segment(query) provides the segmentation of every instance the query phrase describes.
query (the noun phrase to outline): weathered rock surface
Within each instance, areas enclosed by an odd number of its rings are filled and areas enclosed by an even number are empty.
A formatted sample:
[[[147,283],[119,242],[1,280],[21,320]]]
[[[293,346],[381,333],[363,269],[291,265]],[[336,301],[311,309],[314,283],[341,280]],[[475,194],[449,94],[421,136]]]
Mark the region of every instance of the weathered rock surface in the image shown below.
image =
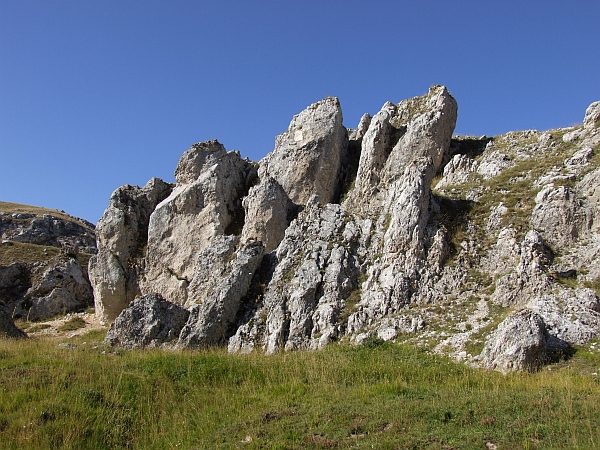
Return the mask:
[[[277,265],[263,297],[259,299],[258,307],[245,317],[245,323],[239,327],[236,334],[229,341],[229,351],[248,352],[257,347],[269,353],[282,349],[286,350],[319,348],[338,338],[346,328],[341,318],[347,316],[352,307],[350,296],[357,289],[356,280],[360,274],[359,261],[361,251],[368,247],[369,232],[372,226],[370,219],[363,220],[347,215],[339,205],[329,204],[321,207],[317,202],[317,198],[313,197],[299,216],[286,231],[285,237],[277,249]]]
[[[445,87],[435,86],[425,95],[394,104],[388,101],[375,116],[364,115],[356,129],[344,129],[339,101],[331,97],[316,103],[294,117],[287,131],[277,138],[274,151],[257,164],[242,159],[238,152],[228,152],[216,141],[196,144],[182,155],[175,172],[176,186],[163,189],[164,199],[149,202],[135,234],[98,224],[100,253],[93,261],[95,290],[99,313],[104,315],[109,303],[114,316],[127,306],[131,295],[158,293],[163,303],[182,306],[189,315],[183,325],[168,332],[170,345],[189,348],[227,345],[232,352],[316,349],[338,340],[359,343],[370,338],[404,341],[427,346],[458,359],[497,370],[533,370],[560,354],[568,356],[569,345],[583,345],[600,335],[600,306],[596,295],[600,288],[600,191],[598,105],[589,107],[582,127],[544,131],[527,130],[494,137],[451,137],[457,118],[457,104]],[[468,354],[469,342],[481,344],[490,324],[506,316],[506,308],[526,308],[508,317],[488,339],[480,356]],[[142,197],[131,196],[132,211],[138,210]],[[440,179],[432,191],[433,179]]]
[[[96,313],[103,322],[111,322],[140,292],[139,279],[144,267],[143,260],[147,242],[148,227],[150,216],[157,204],[170,194],[172,186],[157,178],[153,178],[143,187],[125,185],[115,190],[111,196],[109,205],[96,227],[99,254],[90,260],[89,267],[90,280],[94,290]]]
[[[329,97],[311,105],[293,118],[287,131],[277,137],[274,151],[260,161],[259,176],[262,180],[270,176],[281,185],[291,201],[298,205],[305,204],[313,194],[318,195],[324,203],[334,202],[339,195],[340,170],[347,148],[347,130],[342,124],[342,112],[338,98]]]
[[[232,333],[231,329],[234,325],[241,306],[241,301],[248,291],[252,278],[260,263],[264,252],[264,245],[259,241],[253,241],[242,246],[232,257],[231,262],[226,265],[225,273],[223,277],[212,282],[213,288],[205,294],[203,302],[191,308],[190,318],[181,332],[178,345],[184,347],[206,347],[225,344]]]
[[[568,343],[581,345],[600,335],[600,303],[594,291],[590,289],[577,289],[573,290],[563,290],[556,294],[548,294],[532,299],[526,306],[541,316],[546,324],[546,328],[550,334]]]
[[[245,212],[245,223],[242,232],[242,241],[254,239],[260,240],[265,245],[265,252],[269,253],[277,248],[282,239],[296,209],[295,205],[291,201],[281,186],[275,179],[269,177],[250,189],[248,194],[243,200],[243,205]]]
[[[531,372],[539,369],[546,361],[546,344],[547,338],[544,320],[537,314],[528,310],[522,310],[510,316],[501,323],[487,341],[481,355],[482,364],[487,368],[505,373],[516,370],[525,370]]]
[[[40,320],[52,317],[56,315],[85,309],[93,304],[93,295],[91,286],[82,268],[76,259],[71,259],[58,265],[52,266],[43,273],[39,281],[26,292],[25,299],[32,303],[27,316],[28,320]]]
[[[546,242],[553,248],[563,248],[572,246],[579,238],[586,235],[591,226],[591,218],[587,210],[583,207],[583,203],[573,191],[564,186],[555,187],[551,184],[544,187],[535,198],[536,205],[531,217],[531,225],[540,232]]]
[[[242,198],[248,191],[249,184],[255,172],[254,166],[241,158],[238,152],[226,152],[223,146],[216,141],[211,141],[205,145],[197,144],[185,153],[185,162],[178,165],[177,177],[183,181],[190,180],[199,173],[195,180],[182,184],[178,183],[169,197],[157,205],[150,218],[145,265],[144,279],[141,285],[142,293],[160,292],[169,301],[183,305],[189,300],[195,302],[203,299],[188,299],[188,287],[194,274],[196,258],[210,243],[215,237],[225,234],[239,234],[243,226],[244,217],[242,205]],[[201,168],[190,166],[192,162],[202,164]],[[206,152],[209,156],[202,156]]]
[[[94,231],[94,225],[84,220],[73,217],[69,219],[48,214],[18,213],[0,212],[0,239],[31,244],[52,246],[61,248],[65,247],[92,254],[96,253],[96,239]]]
[[[166,300],[157,294],[150,294],[134,300],[129,306],[121,312],[111,325],[104,342],[113,346],[121,346],[127,348],[136,348],[157,347],[167,344],[176,342],[180,332],[189,317],[189,311]]]
[[[438,188],[442,188],[457,184],[462,183],[468,180],[470,175],[477,169],[477,162],[466,155],[462,154],[456,154],[444,168],[443,177],[436,186]]]
[[[546,273],[548,267],[552,260],[552,254],[545,245],[541,235],[534,230],[529,230],[520,246],[517,266],[507,274],[497,279],[496,288],[491,297],[492,301],[504,306],[521,305],[532,296],[539,295],[551,289],[554,283]],[[513,243],[508,241],[509,246]]]

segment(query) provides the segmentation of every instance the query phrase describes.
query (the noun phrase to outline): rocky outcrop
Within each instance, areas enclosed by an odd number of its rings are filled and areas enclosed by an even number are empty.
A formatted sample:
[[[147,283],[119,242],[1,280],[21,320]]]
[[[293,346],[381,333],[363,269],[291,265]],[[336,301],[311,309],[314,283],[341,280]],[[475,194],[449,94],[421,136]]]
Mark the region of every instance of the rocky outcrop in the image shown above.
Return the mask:
[[[375,238],[369,250],[370,254],[367,265],[367,278],[361,289],[361,299],[349,320],[348,331],[355,333],[386,315],[396,313],[411,300],[415,285],[420,277],[419,271],[426,263],[428,250],[426,246],[426,229],[431,217],[430,210],[431,182],[450,146],[450,139],[456,122],[457,104],[444,87],[432,87],[426,96],[405,101],[397,105],[386,103],[383,108],[373,119],[362,141],[362,149],[355,187],[349,194],[344,206],[350,210],[373,215],[375,219]]]
[[[121,312],[111,325],[104,342],[113,346],[121,346],[127,348],[139,348],[158,347],[171,343],[177,339],[181,330],[189,317],[189,311],[177,305],[167,301],[158,294],[151,294],[136,299],[125,309]]]
[[[230,336],[241,306],[241,301],[248,291],[254,274],[260,264],[264,251],[264,245],[259,241],[253,241],[244,245],[233,255],[230,263],[226,264],[223,276],[211,282],[212,288],[204,295],[201,303],[191,308],[189,320],[181,332],[178,345],[182,347],[206,347],[225,344]]]
[[[144,279],[141,285],[142,293],[160,292],[169,301],[182,305],[189,301],[198,302],[203,299],[188,298],[188,287],[193,277],[198,255],[219,235],[239,234],[243,226],[244,218],[241,198],[248,192],[248,186],[255,172],[254,166],[241,158],[238,152],[226,152],[225,148],[215,140],[204,144],[197,144],[185,154],[185,162],[178,165],[177,177],[180,181],[169,196],[156,207],[150,218],[145,265]],[[201,168],[188,165],[192,162],[203,164]],[[209,156],[190,156],[207,152]],[[190,182],[184,182],[192,179],[198,173],[198,177]]]
[[[457,104],[444,86],[433,86],[426,95],[394,104],[388,101],[374,117],[365,113],[356,129],[344,129],[339,101],[330,97],[312,105],[293,118],[287,131],[277,138],[274,151],[257,163],[245,160],[216,141],[194,144],[180,159],[175,171],[176,185],[163,188],[161,198],[143,204],[148,187],[132,189],[130,211],[145,211],[134,219],[133,235],[119,229],[117,216],[98,226],[100,252],[91,265],[99,314],[133,318],[129,303],[135,295],[160,295],[161,304],[183,307],[188,314],[185,324],[168,332],[168,344],[183,348],[226,346],[232,352],[318,349],[334,341],[371,342],[368,338],[405,341],[428,346],[454,357],[497,370],[534,370],[571,346],[588,342],[600,333],[598,300],[593,289],[600,290],[600,225],[598,156],[600,141],[597,106],[589,107],[583,126],[540,133],[532,129],[493,137],[451,137],[457,118]],[[469,342],[481,343],[492,324],[507,316],[507,308],[522,310],[509,316],[488,339],[480,356],[468,354]]]
[[[72,251],[83,252],[92,254],[96,253],[96,239],[93,224],[78,218],[62,215],[25,213],[18,213],[0,212],[0,240],[66,248]]]
[[[96,253],[95,231],[93,224],[60,211],[19,204],[0,202],[0,209],[5,209],[0,214],[0,233],[2,240],[0,251],[0,259],[5,265],[0,265],[0,301],[15,319],[43,320],[57,314],[81,311],[93,305],[93,298],[86,268],[88,258]]]
[[[324,203],[335,202],[340,195],[340,169],[347,150],[347,131],[342,123],[342,113],[339,100],[332,96],[311,105],[293,118],[287,131],[276,138],[275,149],[260,162],[259,177],[263,180],[270,177],[276,180],[282,187],[292,202],[299,205],[304,205],[313,194],[318,195]]]
[[[480,356],[483,366],[491,370],[496,370],[505,373],[516,370],[523,370],[531,372],[538,370],[546,361],[546,344],[547,338],[544,321],[539,315],[528,310],[522,310],[510,316],[501,323],[487,341]]]
[[[31,304],[27,316],[27,320],[40,320],[69,312],[82,310],[93,304],[93,295],[91,286],[82,268],[76,259],[70,259],[60,264],[52,266],[44,272],[38,282],[28,290],[25,296],[26,301]]]
[[[239,234],[243,225],[242,197],[248,192],[248,182],[254,173],[254,168],[249,162],[242,160],[238,152],[226,152],[225,148],[215,140],[204,144],[199,144],[193,147],[191,153],[209,153],[210,157],[191,157],[186,153],[190,162],[215,162],[211,165],[203,165],[204,170],[193,167],[186,167],[180,162],[177,176],[181,182],[192,179],[199,170],[200,175],[192,182],[177,185],[169,197],[159,204],[151,215],[148,231],[148,244],[145,261],[146,267],[141,288],[143,293],[159,292],[170,301],[182,305],[189,301],[193,302],[202,301],[201,298],[188,298],[188,287],[194,274],[195,262],[199,255],[217,236],[225,234]]]
[[[91,258],[89,265],[90,280],[94,290],[96,313],[103,322],[111,322],[140,292],[139,281],[144,268],[144,256],[147,245],[148,226],[151,214],[155,208],[172,190],[172,186],[157,178],[153,178],[143,187],[125,185],[115,190],[111,196],[109,205],[96,227],[98,248],[98,255]]]

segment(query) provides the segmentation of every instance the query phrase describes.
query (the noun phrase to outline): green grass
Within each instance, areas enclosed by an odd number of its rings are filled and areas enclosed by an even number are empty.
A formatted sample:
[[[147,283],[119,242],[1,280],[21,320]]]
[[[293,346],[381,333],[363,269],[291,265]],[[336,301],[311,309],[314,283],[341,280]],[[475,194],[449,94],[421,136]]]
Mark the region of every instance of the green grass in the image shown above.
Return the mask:
[[[86,322],[80,317],[76,316],[70,319],[58,327],[59,332],[60,331],[73,331],[78,329],[83,328],[86,326]]]
[[[0,340],[0,435],[4,449],[72,448],[77,449],[129,448],[142,449],[182,448],[189,449],[220,448],[277,449],[360,448],[484,448],[485,442],[493,442],[500,448],[597,448],[600,419],[600,385],[592,372],[600,366],[599,354],[581,351],[569,362],[535,374],[512,374],[508,376],[472,369],[410,347],[385,343],[363,348],[333,345],[321,351],[263,355],[230,355],[219,349],[204,352],[112,351],[92,342],[103,337],[98,332],[75,339],[76,348],[59,348],[56,341],[33,339],[25,341]]]
[[[32,263],[49,261],[60,256],[60,249],[56,247],[16,242],[13,241],[9,244],[0,245],[0,265],[8,265],[14,262]]]

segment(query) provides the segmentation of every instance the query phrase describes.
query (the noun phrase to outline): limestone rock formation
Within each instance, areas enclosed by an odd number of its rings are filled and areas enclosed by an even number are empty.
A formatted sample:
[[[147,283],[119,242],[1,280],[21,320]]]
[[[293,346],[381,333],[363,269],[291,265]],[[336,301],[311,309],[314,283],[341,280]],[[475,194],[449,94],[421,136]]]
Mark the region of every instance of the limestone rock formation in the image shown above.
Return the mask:
[[[93,304],[93,295],[91,286],[82,268],[76,259],[71,259],[62,263],[51,267],[44,272],[38,282],[27,291],[25,298],[31,305],[27,316],[28,320],[40,320],[69,312],[81,310]]]
[[[516,370],[536,371],[546,362],[546,342],[547,338],[543,318],[529,310],[522,310],[510,316],[501,323],[486,343],[481,355],[482,362],[485,367],[492,370],[497,370],[505,373]]]
[[[526,130],[493,137],[452,137],[457,117],[457,103],[444,86],[433,86],[426,95],[395,103],[387,102],[374,117],[365,113],[356,129],[344,128],[339,100],[330,97],[313,104],[293,118],[287,131],[276,138],[275,149],[257,164],[241,158],[239,152],[228,152],[217,140],[195,144],[181,156],[175,172],[175,187],[155,180],[144,188],[121,187],[98,226],[99,253],[90,264],[98,313],[108,322],[116,316],[140,337],[124,339],[127,346],[168,345],[189,348],[226,345],[231,352],[317,349],[337,340],[360,344],[371,337],[423,345],[469,363],[503,371],[532,370],[560,355],[567,356],[569,345],[584,345],[600,336],[600,169],[599,102],[589,106],[583,126],[542,132]],[[165,325],[164,337],[154,339],[153,327],[134,328],[131,324],[146,314],[155,318],[154,307],[140,307],[134,297],[145,294],[145,301],[181,312],[175,326]],[[484,344],[482,355],[468,354],[469,343]],[[119,343],[119,327],[114,327],[109,342]],[[491,325],[510,315],[490,336]]]
[[[111,322],[140,292],[139,279],[143,269],[144,252],[147,244],[148,225],[151,215],[157,204],[170,194],[172,187],[158,178],[153,178],[143,187],[125,185],[115,190],[111,196],[109,205],[96,227],[98,248],[98,255],[90,259],[89,273],[94,292],[96,312],[102,321]]]
[[[247,194],[249,182],[254,175],[254,166],[241,158],[238,152],[226,152],[223,146],[216,141],[211,141],[205,144],[198,144],[188,150],[178,165],[176,176],[180,181],[166,199],[156,206],[150,217],[145,264],[144,280],[141,284],[142,293],[160,292],[169,301],[182,305],[189,301],[196,302],[203,299],[188,299],[188,287],[194,274],[196,258],[210,243],[215,237],[225,234],[238,234],[243,226],[243,217],[242,198]],[[192,165],[198,163],[201,167]]]
[[[313,194],[318,195],[324,203],[334,202],[339,195],[340,171],[347,147],[347,131],[342,124],[342,112],[338,98],[329,97],[311,105],[293,118],[287,131],[277,137],[274,151],[260,161],[259,176],[262,180],[269,176],[275,179],[295,204],[305,204]]]
[[[150,294],[136,299],[125,309],[121,312],[111,325],[104,342],[110,345],[128,348],[137,348],[158,347],[172,342],[177,339],[181,330],[188,319],[189,311],[177,305],[167,301],[157,294]]]
[[[216,280],[211,291],[207,292],[202,303],[192,307],[189,319],[181,332],[178,345],[184,347],[207,347],[226,343],[231,334],[230,330],[234,325],[241,306],[241,301],[248,291],[253,276],[262,258],[264,251],[264,245],[259,241],[252,241],[241,247],[232,258],[231,262],[227,266],[223,278]]]

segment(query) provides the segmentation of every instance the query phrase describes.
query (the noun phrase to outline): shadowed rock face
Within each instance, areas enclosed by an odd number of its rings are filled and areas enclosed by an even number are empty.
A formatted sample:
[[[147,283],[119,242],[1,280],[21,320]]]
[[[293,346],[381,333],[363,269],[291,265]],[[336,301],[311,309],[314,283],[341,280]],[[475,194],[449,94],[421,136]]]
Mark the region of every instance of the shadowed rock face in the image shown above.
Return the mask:
[[[177,339],[181,330],[189,317],[189,311],[179,306],[167,301],[157,294],[151,294],[135,299],[128,308],[124,309],[112,324],[105,339],[106,344],[122,346],[128,348],[158,347]]]
[[[0,338],[16,338],[18,339],[27,337],[23,331],[16,327],[13,321],[9,312],[5,308],[1,303],[0,306]]]
[[[339,100],[330,97],[311,105],[293,118],[287,131],[276,138],[275,149],[256,164],[212,141],[196,144],[184,153],[175,169],[176,186],[155,181],[143,188],[122,187],[98,227],[99,254],[90,264],[98,313],[108,321],[119,315],[120,324],[142,319],[145,309],[130,300],[137,295],[154,296],[153,304],[188,312],[184,325],[166,326],[168,339],[155,339],[151,327],[125,326],[139,334],[135,345],[171,345],[181,347],[227,346],[233,352],[317,349],[339,340],[361,343],[371,335],[387,340],[418,334],[424,343],[436,337],[436,321],[443,317],[453,320],[465,310],[471,311],[466,321],[446,327],[455,331],[435,348],[457,347],[452,355],[497,370],[535,370],[553,352],[600,335],[600,304],[594,291],[581,286],[600,277],[599,170],[592,167],[600,140],[597,105],[589,106],[583,127],[559,132],[558,137],[533,131],[509,133],[497,138],[451,138],[457,118],[457,103],[444,86],[433,86],[426,95],[395,103],[387,102],[375,116],[365,114],[354,131],[344,128]],[[512,315],[488,339],[483,353],[477,357],[459,351],[473,334],[490,324],[491,308],[523,308],[523,312]],[[514,173],[523,161],[543,160],[547,154],[554,167]],[[559,281],[566,277],[576,280],[581,274],[587,277],[574,289]],[[119,332],[116,327],[110,339],[119,344]],[[557,154],[565,160],[562,168],[556,165]],[[495,192],[494,179],[504,184]],[[440,180],[433,195],[432,182]]]

